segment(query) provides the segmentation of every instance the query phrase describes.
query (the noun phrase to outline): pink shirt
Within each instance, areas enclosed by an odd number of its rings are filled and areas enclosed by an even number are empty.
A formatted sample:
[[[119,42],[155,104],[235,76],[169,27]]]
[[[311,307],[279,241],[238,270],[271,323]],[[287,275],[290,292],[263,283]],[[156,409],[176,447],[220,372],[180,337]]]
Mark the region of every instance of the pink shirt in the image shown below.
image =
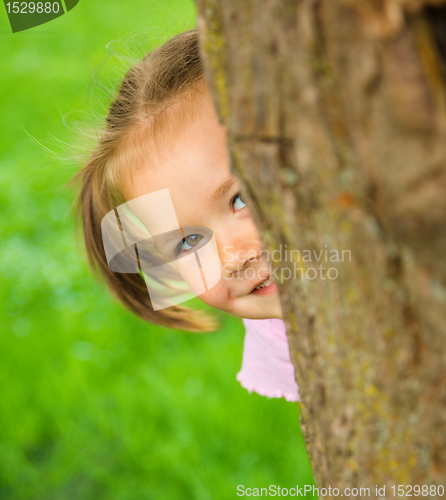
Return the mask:
[[[246,330],[245,334],[242,366],[236,377],[243,387],[250,392],[254,391],[261,395],[269,397],[284,397],[288,401],[300,401],[298,386],[295,379],[294,366],[291,362],[285,324],[283,320],[277,319],[266,319],[262,320],[242,319]]]

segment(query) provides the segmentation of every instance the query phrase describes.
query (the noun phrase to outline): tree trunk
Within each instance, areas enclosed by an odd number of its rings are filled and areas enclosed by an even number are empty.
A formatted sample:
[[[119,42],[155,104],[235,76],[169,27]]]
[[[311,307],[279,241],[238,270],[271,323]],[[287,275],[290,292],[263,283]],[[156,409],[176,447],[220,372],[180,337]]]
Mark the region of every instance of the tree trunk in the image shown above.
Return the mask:
[[[197,0],[199,34],[208,79],[222,123],[227,125],[234,172],[242,181],[244,193],[269,251],[283,249],[277,273],[293,362],[302,398],[302,423],[318,487],[371,487],[371,496],[376,498],[375,485],[387,487],[386,497],[393,497],[391,485],[440,485],[446,478],[446,63],[446,9],[444,1],[406,0]],[[430,488],[427,498],[441,496]]]

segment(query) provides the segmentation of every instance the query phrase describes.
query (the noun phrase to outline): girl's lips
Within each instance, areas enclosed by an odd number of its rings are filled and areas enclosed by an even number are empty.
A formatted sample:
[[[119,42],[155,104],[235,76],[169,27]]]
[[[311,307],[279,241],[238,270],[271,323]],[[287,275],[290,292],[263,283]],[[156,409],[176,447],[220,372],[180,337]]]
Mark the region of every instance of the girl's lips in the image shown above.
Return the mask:
[[[261,296],[265,296],[269,295],[274,294],[277,290],[276,284],[273,282],[269,285],[258,289],[254,289],[251,293],[252,294]]]

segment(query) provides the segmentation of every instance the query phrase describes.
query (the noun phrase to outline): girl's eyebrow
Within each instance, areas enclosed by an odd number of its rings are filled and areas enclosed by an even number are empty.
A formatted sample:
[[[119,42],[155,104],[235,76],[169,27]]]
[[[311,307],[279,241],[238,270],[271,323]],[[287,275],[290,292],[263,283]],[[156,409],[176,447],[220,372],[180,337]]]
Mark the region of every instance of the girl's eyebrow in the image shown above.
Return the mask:
[[[211,198],[211,202],[214,203],[227,193],[227,192],[236,182],[236,178],[232,176],[231,176],[221,184],[219,188],[214,192]]]

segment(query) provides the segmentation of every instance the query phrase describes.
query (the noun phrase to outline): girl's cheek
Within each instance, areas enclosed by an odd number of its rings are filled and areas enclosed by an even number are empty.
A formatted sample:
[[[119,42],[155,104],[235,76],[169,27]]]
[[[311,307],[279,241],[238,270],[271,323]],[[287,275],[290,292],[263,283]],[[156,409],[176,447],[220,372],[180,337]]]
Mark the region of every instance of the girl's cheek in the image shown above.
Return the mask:
[[[199,298],[204,302],[209,305],[218,309],[225,310],[230,298],[228,292],[227,284],[225,279],[221,279],[219,283],[206,292],[200,295]]]

